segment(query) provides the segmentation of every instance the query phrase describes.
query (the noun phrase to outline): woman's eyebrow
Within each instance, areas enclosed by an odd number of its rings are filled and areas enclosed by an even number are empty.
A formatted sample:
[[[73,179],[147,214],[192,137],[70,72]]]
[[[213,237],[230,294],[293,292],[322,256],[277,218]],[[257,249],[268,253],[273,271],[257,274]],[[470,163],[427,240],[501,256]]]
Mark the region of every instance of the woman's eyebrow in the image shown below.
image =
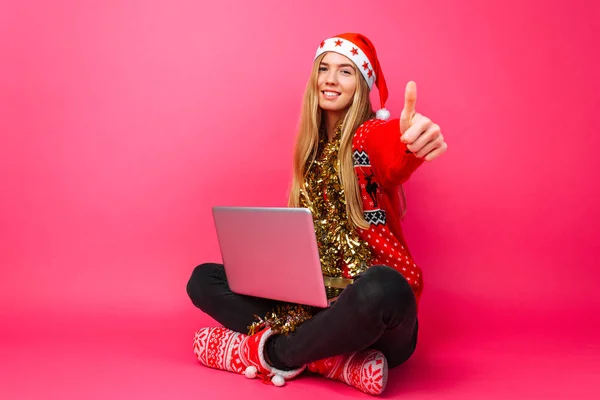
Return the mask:
[[[346,63],[344,64],[339,64],[338,67],[349,67],[353,69],[354,69],[354,66],[352,64],[348,64]],[[321,65],[324,66],[329,67],[329,64],[324,62],[321,62]]]

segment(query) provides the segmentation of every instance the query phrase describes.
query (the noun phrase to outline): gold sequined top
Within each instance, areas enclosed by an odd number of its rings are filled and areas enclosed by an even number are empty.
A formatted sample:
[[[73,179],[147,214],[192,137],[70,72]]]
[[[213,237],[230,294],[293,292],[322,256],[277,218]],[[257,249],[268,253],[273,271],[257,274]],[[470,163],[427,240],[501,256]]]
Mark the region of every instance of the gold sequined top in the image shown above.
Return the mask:
[[[342,125],[337,126],[332,140],[328,142],[326,132],[321,131],[318,150],[315,160],[312,164],[308,163],[306,167],[307,171],[304,188],[300,189],[309,196],[310,202],[306,201],[304,195],[299,196],[301,207],[309,208],[313,215],[322,269],[325,276],[351,278],[364,271],[370,266],[372,256],[371,251],[367,244],[359,238],[358,233],[349,225],[346,209],[345,194],[338,175],[339,167],[338,155],[342,130]]]

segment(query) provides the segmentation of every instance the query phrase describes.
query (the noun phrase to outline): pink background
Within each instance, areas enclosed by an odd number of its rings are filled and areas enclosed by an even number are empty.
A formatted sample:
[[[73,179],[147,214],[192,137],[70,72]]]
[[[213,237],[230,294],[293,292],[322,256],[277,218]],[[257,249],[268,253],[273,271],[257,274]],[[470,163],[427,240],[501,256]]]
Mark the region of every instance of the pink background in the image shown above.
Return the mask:
[[[557,2],[508,0],[498,3],[435,0],[415,2],[382,1],[224,2],[167,1],[85,2],[59,0],[0,2],[0,258],[0,398],[130,398],[143,395],[148,398],[231,398],[234,389],[263,396],[276,389],[198,366],[190,350],[194,329],[213,322],[192,306],[184,287],[195,264],[220,260],[211,214],[211,205],[285,205],[294,137],[302,95],[316,45],[330,34],[359,30],[375,42],[390,91],[388,110],[399,117],[405,82],[415,80],[418,86],[417,110],[440,124],[450,147],[447,155],[421,168],[406,186],[409,212],[404,225],[411,250],[424,271],[425,287],[421,308],[422,333],[416,357],[393,374],[388,395],[409,398],[445,398],[570,395],[597,399],[597,363],[600,353],[598,240],[599,146],[598,4],[583,0]],[[342,393],[349,398],[363,395],[342,385],[306,378],[285,387],[290,398],[303,398],[309,388],[316,397]]]

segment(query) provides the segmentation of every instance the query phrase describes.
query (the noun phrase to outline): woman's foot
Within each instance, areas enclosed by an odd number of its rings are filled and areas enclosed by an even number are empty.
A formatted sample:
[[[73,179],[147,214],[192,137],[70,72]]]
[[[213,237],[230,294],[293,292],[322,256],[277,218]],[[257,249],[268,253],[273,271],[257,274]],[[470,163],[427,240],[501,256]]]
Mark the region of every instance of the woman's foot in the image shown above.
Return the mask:
[[[200,328],[195,334],[193,347],[195,356],[204,365],[208,367],[243,374],[249,378],[259,377],[265,382],[270,382],[277,386],[283,386],[286,380],[292,379],[304,371],[305,366],[291,371],[279,370],[269,365],[265,359],[265,344],[268,338],[274,333],[269,327],[250,336],[221,327]]]
[[[308,364],[308,370],[312,372],[321,374],[327,378],[334,379],[345,383],[367,394],[376,395],[383,393],[387,384],[388,370],[387,360],[382,352],[375,350],[365,350],[349,354],[336,356],[314,362]]]

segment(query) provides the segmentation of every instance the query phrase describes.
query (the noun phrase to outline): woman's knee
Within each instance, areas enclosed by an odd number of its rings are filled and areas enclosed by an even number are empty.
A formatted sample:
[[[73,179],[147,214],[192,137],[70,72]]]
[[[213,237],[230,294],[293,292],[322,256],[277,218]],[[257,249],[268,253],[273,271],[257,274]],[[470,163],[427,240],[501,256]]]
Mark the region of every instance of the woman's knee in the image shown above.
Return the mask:
[[[404,311],[408,311],[412,309],[416,309],[416,301],[412,288],[404,276],[399,272],[389,266],[381,265],[370,267],[359,279],[365,279],[365,289],[361,291],[367,302],[377,309],[390,306],[401,309]]]
[[[205,303],[210,296],[210,288],[218,281],[222,267],[221,265],[212,263],[205,263],[195,267],[187,283],[186,290],[193,304],[197,307],[202,308]]]
[[[386,356],[388,363],[388,368],[394,368],[404,363],[410,359],[414,353],[416,349],[418,340],[418,320],[415,320],[415,323],[412,336],[408,344],[397,351],[387,355]]]

